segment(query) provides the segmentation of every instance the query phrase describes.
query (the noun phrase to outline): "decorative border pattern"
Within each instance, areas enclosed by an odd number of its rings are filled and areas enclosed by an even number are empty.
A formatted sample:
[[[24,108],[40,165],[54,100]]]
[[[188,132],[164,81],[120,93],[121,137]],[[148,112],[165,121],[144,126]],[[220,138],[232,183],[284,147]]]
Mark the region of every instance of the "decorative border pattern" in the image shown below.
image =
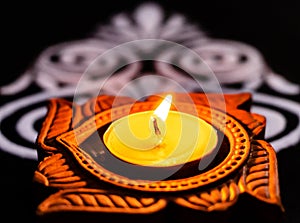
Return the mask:
[[[203,186],[215,182],[235,171],[242,165],[247,158],[250,151],[250,141],[247,132],[240,123],[239,123],[231,117],[219,111],[203,106],[196,105],[196,108],[200,118],[201,118],[208,122],[214,121],[213,123],[217,129],[224,131],[225,136],[230,140],[230,151],[226,158],[216,167],[202,174],[187,178],[168,181],[159,181],[155,182],[151,181],[133,180],[113,173],[105,169],[98,164],[88,155],[84,152],[84,148],[77,146],[98,129],[103,126],[111,122],[111,117],[120,118],[126,114],[127,114],[131,107],[127,105],[111,109],[98,114],[88,120],[78,128],[63,134],[57,137],[57,141],[59,142],[72,152],[75,157],[85,169],[96,176],[101,180],[120,186],[143,191],[157,191],[166,192],[186,190]],[[142,102],[134,105],[133,110],[143,111],[146,110],[152,110],[155,106],[156,103],[146,102]],[[189,113],[190,105],[182,103],[177,105],[184,111]]]

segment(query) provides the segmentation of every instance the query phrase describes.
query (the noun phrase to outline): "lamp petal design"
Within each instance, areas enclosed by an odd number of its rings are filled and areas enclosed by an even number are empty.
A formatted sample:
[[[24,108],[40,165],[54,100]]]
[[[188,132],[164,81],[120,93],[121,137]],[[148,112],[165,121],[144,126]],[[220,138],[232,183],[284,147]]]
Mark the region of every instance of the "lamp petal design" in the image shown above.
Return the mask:
[[[185,106],[190,102],[194,103],[198,115],[222,132],[227,141],[221,149],[227,148],[227,152],[215,157],[219,160],[211,167],[193,175],[159,181],[132,179],[127,176],[123,176],[103,164],[101,147],[97,153],[93,148],[89,151],[85,149],[83,143],[102,127],[108,124],[113,120],[132,112],[154,109],[162,95],[151,95],[143,101],[139,101],[126,97],[117,98],[107,95],[103,95],[93,99],[82,105],[78,105],[64,99],[53,99],[49,101],[48,112],[37,140],[39,163],[34,175],[34,180],[39,201],[37,205],[37,215],[42,218],[46,218],[54,213],[59,214],[71,213],[98,214],[109,213],[111,217],[120,214],[137,214],[145,216],[176,206],[175,210],[185,211],[200,215],[210,223],[209,213],[225,215],[235,223],[235,218],[246,210],[258,212],[264,217],[265,222],[268,222],[268,215],[271,210],[281,214],[284,210],[281,203],[277,167],[276,155],[271,145],[262,139],[266,123],[264,116],[250,113],[251,103],[251,94],[246,93],[222,95],[218,94],[188,93],[190,94],[173,93],[174,100],[183,107],[185,112],[190,112],[190,106]],[[171,109],[177,109],[172,104]],[[262,207],[259,212],[257,207]]]

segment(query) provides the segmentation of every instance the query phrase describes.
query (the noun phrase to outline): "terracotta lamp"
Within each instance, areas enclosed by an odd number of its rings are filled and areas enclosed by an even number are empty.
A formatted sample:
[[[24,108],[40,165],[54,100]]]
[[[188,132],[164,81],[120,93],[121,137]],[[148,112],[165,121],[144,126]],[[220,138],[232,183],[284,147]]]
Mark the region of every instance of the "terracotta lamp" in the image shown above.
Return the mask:
[[[266,122],[263,116],[251,113],[251,94],[247,93],[234,94],[192,93],[161,93],[136,102],[133,98],[104,95],[89,100],[82,107],[64,99],[54,99],[50,101],[48,112],[37,140],[39,163],[34,176],[34,184],[36,188],[36,215],[39,222],[98,222],[102,220],[129,222],[185,222],[189,221],[208,222],[242,222],[252,220],[258,222],[281,222],[284,211],[280,199],[276,155],[271,145],[264,141],[264,133]]]

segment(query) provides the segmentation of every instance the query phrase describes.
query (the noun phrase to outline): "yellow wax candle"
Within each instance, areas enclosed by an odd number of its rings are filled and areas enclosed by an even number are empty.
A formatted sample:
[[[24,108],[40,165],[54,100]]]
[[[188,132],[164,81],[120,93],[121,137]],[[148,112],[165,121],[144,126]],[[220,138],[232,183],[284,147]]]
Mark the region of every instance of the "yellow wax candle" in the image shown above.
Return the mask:
[[[120,159],[130,163],[144,166],[163,167],[178,165],[199,159],[205,155],[210,153],[215,147],[217,143],[217,132],[212,126],[203,120],[195,116],[189,114],[176,111],[169,111],[171,102],[171,96],[167,96],[155,111],[147,111],[131,114],[115,121],[108,128],[104,135],[104,142],[110,152]]]

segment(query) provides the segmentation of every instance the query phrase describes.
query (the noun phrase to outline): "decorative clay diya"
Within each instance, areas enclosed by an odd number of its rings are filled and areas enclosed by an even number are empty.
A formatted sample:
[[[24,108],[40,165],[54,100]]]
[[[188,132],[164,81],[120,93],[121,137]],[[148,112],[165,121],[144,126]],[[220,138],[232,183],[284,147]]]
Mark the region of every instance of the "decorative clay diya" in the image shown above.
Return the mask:
[[[151,148],[137,149],[118,143],[110,149],[104,136],[113,124],[128,115],[155,110],[163,95],[153,95],[142,101],[137,101],[127,97],[118,97],[103,95],[89,101],[81,106],[63,99],[50,100],[48,112],[37,140],[39,163],[34,175],[37,203],[36,215],[39,222],[99,222],[103,220],[129,222],[184,222],[188,221],[215,222],[242,222],[252,220],[258,222],[281,222],[284,210],[280,198],[276,155],[271,145],[263,140],[266,121],[263,116],[251,113],[251,93],[232,94],[194,93],[187,94],[173,93],[174,103],[170,103],[170,112],[182,112],[200,120],[204,127],[200,127],[200,140],[208,141],[209,137],[201,137],[204,131],[216,130],[211,132],[212,142],[205,144],[203,152],[198,145],[195,154],[186,159],[171,159],[167,162],[152,162],[156,155]],[[165,128],[160,126],[161,120],[153,120],[153,132],[158,135]],[[154,145],[155,149],[163,149],[177,147],[167,145],[171,142],[162,140],[160,145]],[[187,143],[179,144],[179,149],[185,147]],[[168,136],[168,130],[165,138],[171,137],[174,132]],[[128,134],[123,129],[120,134]],[[200,163],[206,163],[202,169]],[[121,148],[129,149],[126,153]],[[187,149],[179,153],[186,153]],[[139,140],[136,145],[141,145]]]

